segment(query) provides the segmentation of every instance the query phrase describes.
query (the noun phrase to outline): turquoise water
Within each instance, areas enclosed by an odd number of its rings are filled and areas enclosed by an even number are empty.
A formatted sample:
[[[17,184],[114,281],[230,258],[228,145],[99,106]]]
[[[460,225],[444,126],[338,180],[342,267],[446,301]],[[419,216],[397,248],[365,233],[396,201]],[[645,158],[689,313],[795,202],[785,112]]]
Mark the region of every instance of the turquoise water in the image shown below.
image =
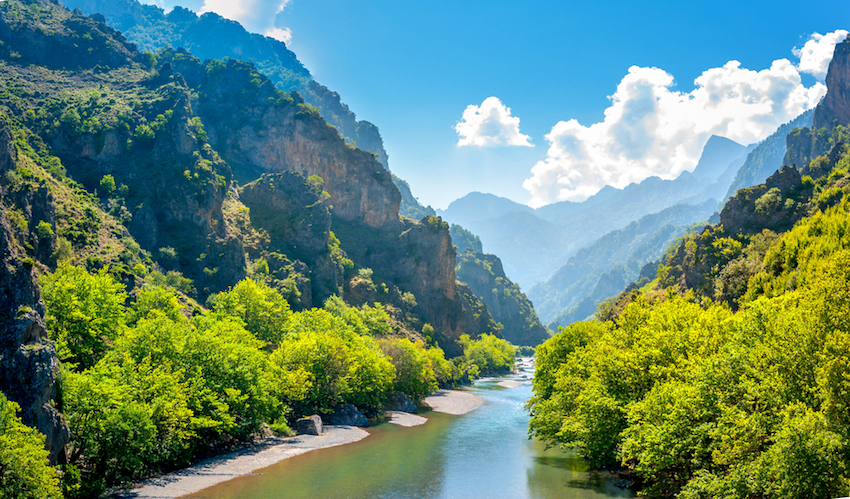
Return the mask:
[[[430,420],[421,427],[406,428],[384,424],[369,429],[370,436],[356,443],[314,451],[280,462],[252,476],[237,478],[188,497],[209,499],[352,498],[494,499],[499,498],[522,499],[635,497],[631,492],[615,487],[611,475],[605,472],[590,472],[584,462],[573,455],[553,449],[545,450],[542,443],[527,439],[528,416],[522,405],[531,395],[531,385],[527,382],[518,388],[502,388],[493,381],[480,381],[467,390],[482,397],[486,403],[464,416],[453,416],[431,412],[424,415]]]

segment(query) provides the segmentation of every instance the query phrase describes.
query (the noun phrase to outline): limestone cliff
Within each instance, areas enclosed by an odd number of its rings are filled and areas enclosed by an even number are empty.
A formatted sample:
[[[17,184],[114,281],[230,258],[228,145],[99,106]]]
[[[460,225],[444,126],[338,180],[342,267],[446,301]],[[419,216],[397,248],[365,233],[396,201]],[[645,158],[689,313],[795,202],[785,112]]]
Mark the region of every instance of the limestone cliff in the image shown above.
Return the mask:
[[[847,127],[850,123],[850,39],[836,45],[826,78],[827,94],[814,110],[812,128],[794,129],[787,137],[787,147],[783,165],[796,165],[799,169],[807,166],[811,161],[827,152],[836,142],[842,140],[840,131],[835,128],[840,126]]]
[[[309,279],[301,286],[302,302],[305,308],[321,305],[325,299],[334,294],[341,294],[344,272],[341,264],[332,257],[330,232],[331,224],[331,213],[319,184],[310,184],[301,174],[291,172],[265,174],[259,179],[241,188],[240,200],[250,209],[250,221],[268,234],[269,240],[266,251],[259,253],[254,257],[262,257],[274,264],[270,251],[286,255],[291,259],[304,263]]]
[[[838,125],[850,125],[850,39],[846,39],[844,42],[836,45],[826,78],[827,94],[815,110],[813,121],[813,128],[826,128],[830,129]]]

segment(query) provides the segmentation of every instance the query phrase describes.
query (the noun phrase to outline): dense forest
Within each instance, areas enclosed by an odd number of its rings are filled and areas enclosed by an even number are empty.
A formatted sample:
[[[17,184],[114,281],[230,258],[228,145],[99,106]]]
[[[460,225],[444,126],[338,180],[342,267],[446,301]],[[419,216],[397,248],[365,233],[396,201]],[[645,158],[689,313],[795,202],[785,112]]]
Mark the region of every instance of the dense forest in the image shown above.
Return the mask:
[[[289,434],[294,419],[311,414],[330,416],[343,404],[352,404],[370,418],[380,418],[389,394],[398,390],[416,401],[436,390],[485,373],[503,372],[512,368],[515,352],[507,342],[487,334],[475,340],[463,336],[464,355],[447,361],[440,347],[392,335],[391,320],[381,305],[350,307],[337,297],[329,298],[323,307],[293,313],[283,295],[267,285],[248,279],[209,299],[210,310],[190,316],[176,291],[163,285],[143,285],[129,305],[126,290],[105,267],[95,274],[63,262],[54,273],[43,274],[40,281],[47,310],[47,325],[63,367],[59,408],[68,422],[71,436],[61,482],[63,497],[95,497],[111,486],[183,466],[207,453],[228,448],[235,442],[249,440],[265,426],[278,433]],[[31,497],[42,497],[57,486],[56,475],[43,470]],[[48,467],[38,444],[22,465]],[[4,436],[39,441],[28,432],[19,435],[12,416]],[[11,473],[1,481],[4,489],[27,479]]]
[[[574,323],[537,348],[538,367],[534,383],[535,395],[528,406],[532,413],[531,434],[575,449],[597,467],[625,468],[646,497],[719,498],[767,497],[790,498],[845,496],[850,484],[850,437],[847,410],[850,405],[847,364],[850,342],[850,148],[845,124],[850,118],[835,101],[845,95],[846,82],[835,78],[847,67],[850,41],[837,46],[827,82],[830,92],[815,112],[814,128],[791,131],[786,158],[814,157],[799,169],[785,166],[760,186],[739,190],[722,209],[719,223],[687,236],[672,246],[657,268],[654,279],[645,278],[618,297],[601,304],[593,321]]]

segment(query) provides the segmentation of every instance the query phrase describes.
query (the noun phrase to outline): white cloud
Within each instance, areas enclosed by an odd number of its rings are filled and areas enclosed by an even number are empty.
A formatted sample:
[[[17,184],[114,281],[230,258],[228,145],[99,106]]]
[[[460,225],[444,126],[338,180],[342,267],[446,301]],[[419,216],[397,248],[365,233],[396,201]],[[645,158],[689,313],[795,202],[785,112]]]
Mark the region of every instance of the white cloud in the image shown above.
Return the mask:
[[[267,36],[278,40],[282,42],[287,45],[289,45],[291,41],[292,37],[292,31],[288,28],[275,28],[268,29],[264,34]]]
[[[779,126],[815,106],[826,93],[826,86],[818,82],[808,88],[802,84],[800,72],[828,66],[829,60],[819,53],[831,40],[842,36],[840,31],[820,37],[811,36],[816,45],[806,44],[801,52],[801,63],[797,67],[785,58],[774,61],[770,68],[759,71],[742,68],[738,61],[730,61],[722,67],[706,70],[695,81],[695,89],[690,92],[676,91],[673,76],[661,69],[632,66],[619,84],[602,121],[585,127],[573,119],[557,123],[546,137],[550,145],[546,157],[531,169],[532,176],[522,184],[532,195],[530,205],[536,207],[563,200],[582,201],[607,185],[621,188],[652,176],[671,179],[696,166],[704,144],[713,133],[744,144],[761,141]]]
[[[521,133],[519,129],[520,118],[511,116],[511,110],[504,105],[497,97],[487,97],[480,106],[469,105],[463,113],[462,118],[454,127],[460,137],[458,146],[523,146],[534,147],[529,141],[530,137]]]
[[[848,34],[847,30],[839,30],[823,35],[816,33],[812,34],[809,39],[801,49],[795,48],[792,53],[800,59],[798,69],[802,72],[809,73],[822,80],[826,75],[829,63],[831,61],[835,45],[844,41]]]
[[[274,25],[276,15],[283,11],[290,0],[204,0],[200,13],[214,12],[224,17],[238,22],[244,26],[248,31],[265,34],[267,36],[271,36],[288,44],[291,40],[292,34],[288,28],[278,28]]]

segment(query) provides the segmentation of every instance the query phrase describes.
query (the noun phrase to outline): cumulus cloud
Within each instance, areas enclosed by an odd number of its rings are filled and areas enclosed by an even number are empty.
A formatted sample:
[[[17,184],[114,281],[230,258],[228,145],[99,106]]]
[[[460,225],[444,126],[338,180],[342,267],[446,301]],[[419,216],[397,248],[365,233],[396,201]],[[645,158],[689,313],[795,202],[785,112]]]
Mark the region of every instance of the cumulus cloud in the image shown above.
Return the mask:
[[[290,0],[205,0],[199,13],[214,12],[226,18],[239,22],[249,31],[260,33],[273,37],[288,44],[291,40],[292,34],[288,28],[277,28],[274,24],[276,16],[283,11]]]
[[[511,110],[507,107],[496,97],[487,97],[480,106],[469,105],[463,113],[462,118],[454,127],[460,137],[458,146],[523,146],[534,147],[530,142],[530,137],[521,133],[519,128],[520,118],[511,115]]]
[[[801,62],[796,66],[786,59],[775,60],[769,68],[759,71],[742,68],[738,61],[730,61],[723,66],[704,71],[695,81],[695,89],[690,92],[676,91],[674,77],[662,69],[633,66],[619,84],[601,121],[586,127],[574,119],[557,123],[545,137],[549,144],[546,158],[538,162],[531,170],[532,175],[522,186],[532,194],[531,206],[536,207],[561,200],[582,201],[607,185],[621,188],[652,176],[673,179],[686,170],[690,171],[696,166],[703,147],[712,133],[745,144],[761,141],[783,123],[816,106],[827,90],[821,82],[808,87],[802,84],[800,72],[828,66],[830,57],[819,54],[833,39],[844,39],[840,31],[819,37],[814,35],[801,51]]]
[[[288,28],[279,28],[275,27],[268,30],[264,33],[265,35],[278,40],[282,42],[287,45],[291,42],[292,36],[292,31]]]
[[[809,73],[820,79],[825,77],[834,51],[835,45],[844,41],[848,34],[847,30],[839,30],[823,35],[816,33],[812,34],[810,38],[801,49],[795,48],[792,53],[800,59],[798,69],[802,72]]]

